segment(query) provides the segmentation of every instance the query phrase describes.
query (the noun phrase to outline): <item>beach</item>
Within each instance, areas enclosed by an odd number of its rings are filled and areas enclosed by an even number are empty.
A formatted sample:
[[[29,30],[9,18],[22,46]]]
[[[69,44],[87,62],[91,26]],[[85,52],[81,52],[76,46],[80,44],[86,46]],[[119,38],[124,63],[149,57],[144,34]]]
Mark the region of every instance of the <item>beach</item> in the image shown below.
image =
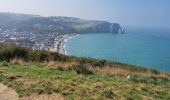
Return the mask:
[[[75,33],[73,34],[71,34],[67,35],[69,34],[63,35],[62,35],[56,38],[53,46],[50,50],[50,51],[55,52],[57,52],[61,54],[67,55],[67,53],[65,49],[65,46],[66,42],[74,36],[79,35]]]

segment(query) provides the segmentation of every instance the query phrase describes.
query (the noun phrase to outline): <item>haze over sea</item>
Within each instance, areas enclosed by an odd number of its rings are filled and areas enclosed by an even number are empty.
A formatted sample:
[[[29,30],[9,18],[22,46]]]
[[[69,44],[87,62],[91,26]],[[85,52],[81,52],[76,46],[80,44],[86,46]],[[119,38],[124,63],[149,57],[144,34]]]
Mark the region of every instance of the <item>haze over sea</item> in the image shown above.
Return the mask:
[[[157,69],[162,71],[166,71],[170,72],[170,29],[156,28],[126,27],[125,26],[126,33],[124,34],[118,34],[104,33],[82,34],[74,37],[69,40],[66,44],[66,48],[67,54],[71,55],[87,57],[91,57],[101,59],[106,59],[108,60],[121,62],[131,64],[148,67],[150,68]]]

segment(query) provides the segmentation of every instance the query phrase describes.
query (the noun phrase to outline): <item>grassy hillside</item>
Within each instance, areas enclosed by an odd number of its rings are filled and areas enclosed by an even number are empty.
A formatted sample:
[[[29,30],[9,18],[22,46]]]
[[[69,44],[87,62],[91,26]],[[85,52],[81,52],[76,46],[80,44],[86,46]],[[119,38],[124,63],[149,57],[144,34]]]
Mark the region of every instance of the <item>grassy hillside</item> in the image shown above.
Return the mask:
[[[72,99],[104,99],[102,100],[108,99],[112,99],[145,100],[151,99],[156,100],[154,99],[161,100],[170,100],[170,78],[169,80],[170,74],[168,73],[160,72],[155,70],[143,68],[136,66],[115,62],[111,62],[103,60],[98,60],[90,58],[81,58],[62,55],[57,53],[53,53],[42,51],[35,51],[27,49],[20,47],[8,45],[0,45],[0,61],[1,59],[0,68],[0,82],[10,87],[14,88],[21,98],[25,98],[34,94],[38,95],[45,94],[49,95],[54,93],[59,94],[64,98],[69,100]]]

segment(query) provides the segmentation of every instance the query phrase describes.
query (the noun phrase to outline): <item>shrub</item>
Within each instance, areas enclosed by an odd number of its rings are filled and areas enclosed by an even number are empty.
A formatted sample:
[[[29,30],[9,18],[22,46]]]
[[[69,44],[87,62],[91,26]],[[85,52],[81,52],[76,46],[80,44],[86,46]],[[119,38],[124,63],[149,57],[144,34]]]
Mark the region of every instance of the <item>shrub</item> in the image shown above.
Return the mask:
[[[63,67],[59,66],[58,65],[57,70],[63,71],[67,70]]]
[[[49,57],[48,52],[37,52],[37,60],[42,62],[43,61],[49,61]]]
[[[9,59],[20,58],[24,59],[25,58],[28,51],[29,50],[27,50],[24,48],[11,45],[9,45],[2,47],[0,50],[0,60],[5,60],[9,62],[11,60]]]
[[[80,65],[76,65],[69,68],[71,70],[73,70],[79,74],[83,74],[86,75],[94,73],[93,72],[89,70],[90,69],[86,66],[81,64]]]

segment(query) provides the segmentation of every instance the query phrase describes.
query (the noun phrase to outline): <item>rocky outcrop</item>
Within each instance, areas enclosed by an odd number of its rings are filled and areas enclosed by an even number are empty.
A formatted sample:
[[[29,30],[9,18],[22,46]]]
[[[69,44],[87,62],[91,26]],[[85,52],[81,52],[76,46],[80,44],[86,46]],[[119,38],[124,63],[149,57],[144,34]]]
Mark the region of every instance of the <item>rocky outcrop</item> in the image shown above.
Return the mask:
[[[121,26],[117,23],[113,23],[111,24],[110,33],[124,33],[124,31]]]
[[[124,31],[118,23],[110,23],[106,22],[104,23],[100,23],[95,25],[91,27],[87,27],[87,28],[80,31],[80,33],[124,33]]]

